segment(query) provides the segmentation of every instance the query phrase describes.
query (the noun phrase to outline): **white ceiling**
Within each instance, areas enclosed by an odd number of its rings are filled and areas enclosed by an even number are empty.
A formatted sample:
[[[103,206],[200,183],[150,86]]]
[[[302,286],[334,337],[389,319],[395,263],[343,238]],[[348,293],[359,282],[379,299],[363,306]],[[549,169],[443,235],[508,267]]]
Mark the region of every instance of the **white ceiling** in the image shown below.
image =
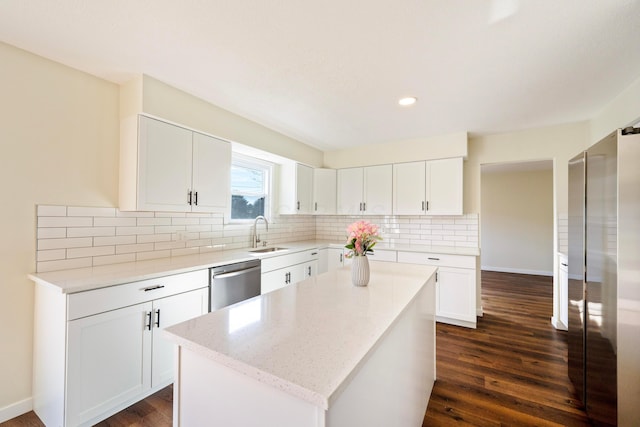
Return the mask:
[[[494,133],[590,119],[640,75],[640,0],[327,0],[314,2],[297,0],[248,1],[242,0],[1,0],[0,5],[0,40],[119,84],[142,72],[322,150],[461,132]],[[414,107],[398,107],[397,99],[409,95],[419,97]]]

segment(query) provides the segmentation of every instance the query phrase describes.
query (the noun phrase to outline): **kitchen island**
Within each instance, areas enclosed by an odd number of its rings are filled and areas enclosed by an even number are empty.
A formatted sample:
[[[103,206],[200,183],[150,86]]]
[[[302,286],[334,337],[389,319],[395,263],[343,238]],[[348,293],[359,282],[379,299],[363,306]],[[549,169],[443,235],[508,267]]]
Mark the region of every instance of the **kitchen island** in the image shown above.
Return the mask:
[[[174,395],[174,425],[179,426],[352,426],[421,425],[435,377],[435,267],[371,261],[371,279],[368,287],[354,287],[351,283],[349,266],[310,278],[302,282],[187,321],[166,329],[164,334],[177,344]]]

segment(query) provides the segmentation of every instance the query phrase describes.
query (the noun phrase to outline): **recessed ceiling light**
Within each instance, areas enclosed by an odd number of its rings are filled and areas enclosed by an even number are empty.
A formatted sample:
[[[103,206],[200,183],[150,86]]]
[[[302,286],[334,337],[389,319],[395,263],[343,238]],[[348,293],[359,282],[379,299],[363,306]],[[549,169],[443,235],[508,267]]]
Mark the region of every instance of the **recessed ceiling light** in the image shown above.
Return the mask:
[[[404,106],[408,106],[412,105],[416,103],[417,99],[416,97],[404,97],[406,98],[402,98],[398,101],[399,105]]]

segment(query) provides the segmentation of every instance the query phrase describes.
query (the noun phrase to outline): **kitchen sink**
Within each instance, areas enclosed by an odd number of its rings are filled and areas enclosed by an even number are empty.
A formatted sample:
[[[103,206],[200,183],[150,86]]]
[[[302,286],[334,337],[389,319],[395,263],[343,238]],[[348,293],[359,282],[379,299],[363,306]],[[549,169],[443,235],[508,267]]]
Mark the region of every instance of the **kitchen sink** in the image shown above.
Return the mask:
[[[267,253],[273,252],[284,251],[288,250],[288,248],[274,247],[270,247],[268,248],[254,249],[249,251],[249,252],[258,254]]]

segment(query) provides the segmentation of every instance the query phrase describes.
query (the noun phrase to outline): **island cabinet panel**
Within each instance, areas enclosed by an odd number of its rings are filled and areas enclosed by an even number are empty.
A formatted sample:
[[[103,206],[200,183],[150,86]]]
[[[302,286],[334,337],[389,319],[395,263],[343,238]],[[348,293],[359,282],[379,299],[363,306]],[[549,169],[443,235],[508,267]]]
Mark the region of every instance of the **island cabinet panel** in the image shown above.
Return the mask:
[[[228,354],[229,342],[235,340],[234,333],[218,342],[209,340],[197,330],[214,331],[217,336],[225,335],[234,309],[210,313],[191,322],[177,325],[166,332],[178,343],[176,371],[178,375],[174,388],[174,425],[191,427],[230,426],[329,427],[378,426],[421,426],[436,375],[435,346],[435,269],[389,263],[374,263],[370,288],[355,288],[349,283],[349,272],[343,269],[261,297],[235,309],[242,310],[261,308],[250,327],[260,333],[253,333],[249,328],[243,335],[243,347],[251,350],[248,355],[239,350]],[[316,350],[302,358],[290,354],[289,348],[301,351]],[[343,340],[349,336],[362,344],[352,347]],[[372,339],[366,339],[368,326],[376,329]],[[338,308],[331,313],[335,321],[331,322],[322,312]],[[265,334],[270,337],[281,336],[273,343],[263,338]],[[321,354],[326,345],[332,346],[331,354]],[[337,292],[342,296],[336,302],[332,297]],[[298,317],[307,312],[305,319]],[[334,341],[343,343],[336,347]]]
[[[206,313],[208,309],[208,269],[111,286],[69,294],[65,294],[46,285],[37,282],[34,324],[34,411],[47,426],[91,426],[173,382],[174,352],[173,345],[165,339],[161,332],[164,328]]]

